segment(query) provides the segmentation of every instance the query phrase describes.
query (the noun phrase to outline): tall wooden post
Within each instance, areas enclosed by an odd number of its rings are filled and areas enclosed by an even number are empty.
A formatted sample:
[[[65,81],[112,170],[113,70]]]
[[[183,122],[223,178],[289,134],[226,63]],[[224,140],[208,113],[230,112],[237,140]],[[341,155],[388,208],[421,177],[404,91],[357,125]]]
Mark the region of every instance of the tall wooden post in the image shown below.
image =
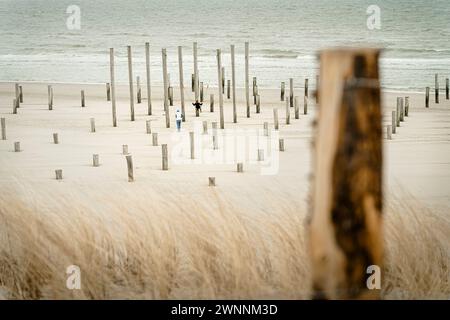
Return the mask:
[[[293,84],[293,78],[290,78],[289,83],[290,81],[290,85],[289,100],[289,106],[291,107],[295,106],[293,104],[294,93]]]
[[[429,99],[430,91],[430,87],[426,87],[425,102],[425,107],[428,108],[429,108]]]
[[[138,76],[136,77],[137,91],[137,103],[140,104],[142,100],[142,93],[140,81],[140,76]]]
[[[200,102],[203,102],[204,98],[204,91],[203,82],[200,82],[200,94],[199,92],[200,96]]]
[[[53,110],[53,89],[51,85],[48,85],[48,106],[49,110]],[[17,105],[16,106],[17,108]]]
[[[449,92],[450,94],[449,89],[450,85],[449,82],[449,78],[446,78],[446,100],[449,100],[450,99]]]
[[[2,140],[6,140],[6,120],[5,118],[1,118],[0,120],[1,126],[1,132]]]
[[[290,98],[286,100],[286,124],[289,125],[290,123]]]
[[[149,42],[146,42],[145,45],[146,68],[147,91],[147,99],[148,115],[152,115],[152,103],[151,86],[151,82],[150,63],[150,46]]]
[[[249,82],[249,42],[245,42],[245,85],[246,105],[246,110],[247,118],[250,118],[250,101]]]
[[[15,83],[15,94],[16,108],[19,108],[20,106],[20,95],[19,84],[17,83]]]
[[[231,80],[228,79],[227,82],[227,92],[226,96],[227,94],[227,99],[230,99],[231,97]]]
[[[84,90],[81,90],[81,107],[85,107],[85,94]]]
[[[231,78],[232,84],[232,94],[233,114],[233,123],[237,123],[237,119],[236,100],[236,90],[235,71],[235,46],[233,45],[231,45],[231,60],[232,76],[232,80]]]
[[[285,97],[285,82],[281,82],[281,86],[280,99],[282,101],[284,101]]]
[[[170,117],[169,113],[168,96],[168,86],[167,65],[167,56],[166,49],[162,48],[162,57],[163,73],[164,93],[164,107],[166,123],[166,128],[170,128]]]
[[[106,83],[106,95],[107,101],[111,101],[111,90],[110,83]]]
[[[221,61],[221,50],[217,48],[217,58],[218,78],[219,99],[220,117],[220,128],[224,130],[224,119],[223,100],[222,81],[222,77],[221,72],[222,74]]]
[[[184,88],[184,78],[183,69],[182,50],[182,46],[178,46],[178,58],[179,72],[180,92],[181,105],[182,121],[185,122],[185,107]]]
[[[378,68],[379,50],[373,49],[337,49],[324,51],[320,55],[320,102],[314,147],[314,181],[312,187],[312,215],[309,240],[312,265],[312,284],[315,298],[336,299],[379,298],[380,289],[368,290],[369,284],[372,289],[374,284],[369,277],[373,271],[383,267],[382,202],[382,137],[379,74]]]
[[[435,103],[438,104],[439,104],[439,83],[438,74],[435,74]]]
[[[274,123],[274,128],[275,130],[279,130],[279,124],[278,113],[278,109],[276,108],[273,109]]]
[[[131,46],[127,46],[128,64],[129,85],[130,97],[130,117],[131,121],[135,121],[134,108],[134,97],[133,80],[132,63],[132,59]]]
[[[20,84],[19,86],[19,97],[20,103],[23,103],[23,88]]]
[[[197,42],[194,42],[193,45],[193,50],[194,68],[194,88],[195,100],[197,101],[199,98],[199,90],[198,86],[199,82],[198,65],[197,54]]]
[[[195,139],[194,132],[190,131],[192,132],[189,132],[190,140],[190,157],[191,159],[195,159]]]
[[[393,134],[397,133],[396,132],[397,122],[397,117],[396,112],[394,109],[392,112],[392,123],[391,128],[393,129],[391,129]]]
[[[168,170],[168,149],[167,144],[162,144],[162,170]]]
[[[110,47],[110,73],[111,89],[111,93],[112,113],[113,127],[117,127],[116,103],[115,88],[115,80],[114,59],[114,49]]]
[[[309,81],[306,77],[305,82],[304,95],[307,97],[309,97]]]
[[[128,182],[133,182],[134,180],[133,167],[132,156],[130,155],[126,155],[127,166],[128,172]]]
[[[222,65],[221,69],[222,85],[222,94],[225,94],[225,69]]]
[[[210,112],[214,112],[214,94],[210,94]]]
[[[294,98],[294,105],[295,115],[295,119],[299,119],[299,105],[298,98],[300,97],[296,96]]]

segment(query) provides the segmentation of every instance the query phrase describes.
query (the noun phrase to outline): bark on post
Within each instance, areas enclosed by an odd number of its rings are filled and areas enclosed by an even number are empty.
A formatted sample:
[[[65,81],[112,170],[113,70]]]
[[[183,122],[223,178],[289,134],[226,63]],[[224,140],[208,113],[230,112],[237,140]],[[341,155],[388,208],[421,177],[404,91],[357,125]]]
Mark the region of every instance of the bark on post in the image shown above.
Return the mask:
[[[127,46],[128,66],[129,85],[130,97],[130,115],[131,121],[135,121],[134,108],[134,97],[133,80],[132,61],[132,59],[131,46]]]
[[[1,130],[2,140],[6,140],[6,120],[5,118],[1,118],[0,120],[1,126]]]
[[[279,126],[278,113],[278,109],[276,108],[273,109],[274,123],[274,128],[275,130],[279,130]]]
[[[233,123],[237,123],[237,119],[236,100],[236,90],[235,71],[235,46],[233,45],[231,45],[231,57],[232,77],[232,93],[233,113]]]
[[[220,128],[224,130],[224,119],[223,100],[223,93],[221,89],[222,87],[222,77],[221,58],[221,50],[217,48],[217,58],[218,78],[219,97],[220,119]]]
[[[246,105],[246,112],[247,118],[250,118],[250,101],[249,82],[249,42],[245,42],[245,85]]]
[[[183,69],[182,50],[182,46],[178,46],[178,56],[179,72],[180,92],[181,105],[182,121],[185,122],[185,107],[184,88],[184,78]]]
[[[168,149],[167,144],[162,144],[162,170],[168,170]]]
[[[112,112],[113,126],[113,127],[117,127],[116,103],[115,90],[115,80],[114,59],[114,49],[110,47],[110,71],[111,91]]]
[[[312,215],[309,241],[312,265],[314,298],[339,299],[378,298],[380,290],[368,290],[371,272],[383,267],[382,200],[382,137],[379,74],[378,68],[379,50],[373,49],[336,49],[322,52],[320,56],[320,104],[314,146],[314,180],[312,188]]]
[[[168,85],[167,64],[167,56],[166,49],[162,49],[162,55],[163,73],[163,77],[164,97],[164,107],[166,123],[166,128],[170,128],[170,119],[168,101]]]
[[[152,105],[151,86],[151,82],[150,63],[150,46],[149,42],[146,42],[145,45],[146,68],[147,91],[147,111],[148,115],[152,115]]]
[[[131,155],[126,155],[127,166],[128,174],[128,182],[133,182],[134,180],[133,166],[132,157]]]

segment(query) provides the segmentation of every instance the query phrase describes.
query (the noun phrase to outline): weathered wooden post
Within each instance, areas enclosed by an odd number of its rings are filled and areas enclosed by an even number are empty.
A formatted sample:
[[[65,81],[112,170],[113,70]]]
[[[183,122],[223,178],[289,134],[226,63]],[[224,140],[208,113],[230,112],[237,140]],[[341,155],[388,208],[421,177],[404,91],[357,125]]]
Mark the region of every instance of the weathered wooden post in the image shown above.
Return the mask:
[[[20,106],[20,97],[19,84],[17,83],[15,83],[15,94],[16,108],[19,108]]]
[[[449,100],[450,96],[449,98],[449,89],[450,85],[449,82],[449,78],[446,78],[446,100]]]
[[[16,99],[13,99],[13,112],[11,113],[16,114],[17,114],[17,108]]]
[[[151,120],[146,120],[146,132],[147,134],[151,134]]]
[[[128,182],[133,182],[134,180],[133,167],[132,156],[130,155],[126,155],[127,168],[128,174]]]
[[[203,121],[202,126],[203,124],[203,134],[207,134],[208,132],[208,123],[207,121]]]
[[[399,121],[403,122],[404,120],[404,101],[402,97],[398,97],[397,100],[397,108],[399,111]]]
[[[200,102],[203,102],[204,98],[204,91],[203,82],[200,82]]]
[[[250,103],[249,80],[249,42],[245,42],[245,84],[246,104],[246,108],[247,118],[250,118]]]
[[[217,122],[212,122],[212,129],[213,137],[212,135],[213,141],[213,150],[217,150],[218,148],[218,141]]]
[[[392,113],[392,126],[391,124],[392,129],[391,129],[393,134],[397,133],[396,132],[397,122],[397,118],[396,111],[393,110]]]
[[[169,87],[168,90],[169,90],[168,94],[169,98],[169,105],[172,106],[173,106],[173,87]]]
[[[151,84],[150,59],[150,46],[149,42],[146,42],[145,45],[146,70],[147,90],[147,109],[148,115],[152,115],[152,101],[151,88]]]
[[[215,177],[208,177],[209,186],[213,186],[217,185],[215,183]]]
[[[279,150],[280,152],[284,152],[285,150],[284,143],[284,139],[280,138],[279,141]]]
[[[114,49],[110,47],[110,71],[111,91],[112,112],[113,127],[117,127],[116,103],[115,90],[115,81],[114,60]]]
[[[1,130],[2,140],[6,140],[6,120],[5,118],[1,118],[0,120],[1,126]]]
[[[242,173],[243,171],[243,163],[237,163],[237,171],[238,173]]]
[[[20,142],[14,142],[14,150],[15,152],[19,152],[21,151],[20,146]]]
[[[312,266],[312,286],[315,298],[332,299],[378,298],[380,293],[377,283],[374,291],[368,289],[372,284],[370,275],[374,268],[376,272],[383,268],[382,201],[382,137],[379,74],[378,67],[379,49],[336,49],[320,52],[320,79],[318,119],[314,144],[315,148],[313,165],[314,179],[312,186],[312,215],[309,228],[309,241]]]
[[[274,128],[275,130],[279,130],[279,126],[278,113],[278,109],[276,108],[273,109],[274,123]]]
[[[95,133],[96,132],[95,123],[95,118],[90,118],[90,123],[91,133]]]
[[[210,112],[214,112],[214,94],[210,94]]]
[[[19,86],[19,97],[20,103],[23,103],[23,88],[20,84]]]
[[[387,125],[387,129],[386,134],[387,132],[387,138],[388,140],[392,140],[392,129],[391,125]]]
[[[435,74],[435,103],[438,104],[439,104],[439,83],[438,74]]]
[[[305,80],[304,96],[309,97],[309,81],[307,77]]]
[[[235,46],[233,45],[231,45],[231,57],[232,77],[232,93],[233,113],[233,123],[237,123],[237,119],[236,100],[236,90],[235,71]]]
[[[289,106],[292,107],[294,106],[293,100],[294,98],[294,93],[293,82],[293,78],[290,78],[289,80],[290,84],[289,101]]]
[[[138,76],[136,77],[137,91],[137,103],[139,104],[141,103],[142,95],[140,80],[140,76]]]
[[[407,117],[409,116],[409,97],[405,97],[405,103],[404,116]]]
[[[122,154],[124,155],[128,155],[128,145],[122,145]]]
[[[430,87],[426,87],[425,102],[425,107],[428,108],[429,108],[429,101]]]
[[[256,113],[259,114],[260,112],[260,95],[258,94],[255,96],[256,100]]]
[[[191,74],[191,91],[194,92],[195,92],[195,74]]]
[[[54,144],[59,144],[59,142],[58,133],[53,133],[53,140]]]
[[[53,110],[53,89],[51,85],[48,85],[48,104],[49,110]]]
[[[93,165],[94,167],[98,167],[99,165],[99,155],[97,154],[93,154]]]
[[[225,94],[225,69],[222,65],[221,70],[221,77],[222,79],[221,78],[222,90],[222,94]]]
[[[162,170],[168,170],[168,149],[167,144],[162,144]]]
[[[286,100],[286,125],[289,125],[290,123],[290,98]]]
[[[268,126],[268,122],[264,122],[263,125],[263,132],[264,136],[268,136],[269,134]]]
[[[111,90],[110,83],[106,83],[106,95],[107,101],[111,101]]]
[[[305,96],[304,99],[304,115],[308,114],[307,113],[308,105],[308,97]]]
[[[199,91],[198,87],[199,81],[198,67],[197,52],[197,42],[194,42],[193,45],[193,50],[194,68],[194,86],[195,100],[197,101],[199,98]]]
[[[158,133],[154,132],[152,134],[152,145],[154,146],[158,146]]]
[[[397,127],[400,127],[400,112],[401,114],[400,105],[400,101],[398,97],[397,100],[396,113],[397,119],[396,118],[397,124],[396,122]]]
[[[231,97],[231,80],[228,79],[227,82],[227,99],[230,99]]]
[[[166,50],[164,47],[162,50],[162,57],[163,71],[164,101],[164,108],[166,123],[166,128],[170,128],[170,117],[169,113],[168,96],[168,90],[167,61],[167,55]]]
[[[283,101],[284,101],[285,97],[285,82],[281,82],[281,87],[280,91],[281,89],[280,100]]]
[[[195,139],[194,132],[190,131],[192,132],[189,132],[190,142],[190,157],[191,159],[195,159]]]
[[[59,169],[55,170],[55,176],[56,180],[62,180],[63,176],[62,178],[62,169]]]
[[[220,111],[219,109],[220,115],[220,128],[224,130],[224,119],[223,100],[223,93],[221,89],[222,87],[222,81],[221,54],[221,50],[217,48],[217,61],[218,75],[219,101],[219,105]]]
[[[315,96],[316,104],[320,103],[319,102],[319,96],[320,80],[319,75],[316,75],[316,89]]]
[[[294,107],[295,115],[295,119],[299,119],[299,107],[298,96],[295,96],[294,99]]]
[[[264,161],[264,149],[258,149],[257,152],[257,160],[260,161]]]
[[[257,83],[257,78],[255,77],[253,77],[252,89],[253,103],[254,104],[256,105],[256,97],[257,93],[256,89]]]
[[[85,94],[84,90],[81,90],[81,107],[85,107]]]
[[[134,108],[134,97],[133,80],[132,61],[132,59],[131,46],[127,46],[128,64],[129,85],[130,97],[130,115],[131,121],[135,121]]]
[[[179,73],[180,93],[181,105],[182,121],[185,122],[185,107],[184,88],[184,78],[183,69],[182,50],[182,46],[178,46],[178,57]]]

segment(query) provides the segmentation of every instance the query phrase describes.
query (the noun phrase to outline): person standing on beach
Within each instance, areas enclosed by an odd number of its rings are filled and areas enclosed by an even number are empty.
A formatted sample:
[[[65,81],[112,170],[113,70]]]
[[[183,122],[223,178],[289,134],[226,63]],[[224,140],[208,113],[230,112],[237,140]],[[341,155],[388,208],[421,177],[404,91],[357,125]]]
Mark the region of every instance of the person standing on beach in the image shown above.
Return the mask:
[[[181,129],[182,115],[179,109],[177,109],[175,115],[177,130],[179,133]]]
[[[195,106],[196,110],[199,110],[201,113],[201,107],[203,103],[200,103],[197,99],[195,103],[191,103]]]

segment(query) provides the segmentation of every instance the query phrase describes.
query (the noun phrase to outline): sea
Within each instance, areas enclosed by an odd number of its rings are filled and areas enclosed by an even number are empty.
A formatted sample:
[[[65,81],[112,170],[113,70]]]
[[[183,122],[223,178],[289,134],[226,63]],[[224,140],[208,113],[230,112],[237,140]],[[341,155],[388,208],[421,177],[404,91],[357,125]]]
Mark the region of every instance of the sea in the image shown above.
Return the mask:
[[[267,0],[70,0],[0,0],[0,81],[25,81],[99,83],[109,82],[109,48],[115,48],[116,64],[116,82],[128,83],[127,46],[131,45],[134,76],[140,76],[145,82],[145,41],[150,43],[152,85],[162,85],[162,48],[166,48],[171,83],[178,84],[178,66],[177,47],[182,45],[185,83],[189,83],[193,72],[193,42],[197,42],[199,78],[205,85],[218,86],[216,50],[221,49],[226,79],[231,77],[230,45],[234,44],[236,49],[236,79],[238,87],[244,87],[244,43],[248,40],[250,48],[250,77],[257,77],[258,86],[265,88],[278,88],[281,82],[293,78],[296,86],[302,86],[306,77],[314,85],[319,66],[317,57],[321,50],[336,47],[352,47],[369,46],[383,49],[380,63],[383,88],[392,90],[423,91],[426,86],[434,87],[434,77],[437,72],[441,85],[450,75],[450,0]]]

